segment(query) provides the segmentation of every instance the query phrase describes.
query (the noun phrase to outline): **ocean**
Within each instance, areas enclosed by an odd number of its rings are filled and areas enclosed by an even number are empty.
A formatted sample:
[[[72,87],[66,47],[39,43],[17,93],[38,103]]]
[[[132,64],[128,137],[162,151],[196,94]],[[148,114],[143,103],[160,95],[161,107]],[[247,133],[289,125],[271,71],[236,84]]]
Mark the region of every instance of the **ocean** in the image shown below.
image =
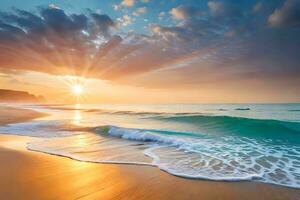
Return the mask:
[[[157,167],[173,175],[184,178],[203,179],[218,181],[255,181],[296,188],[300,188],[300,104],[182,104],[160,105],[105,105],[97,104],[57,105],[53,104],[45,105],[14,105],[50,114],[49,116],[28,122],[0,126],[0,133],[30,136],[40,138],[27,143],[27,149],[57,155],[88,162],[146,165]]]

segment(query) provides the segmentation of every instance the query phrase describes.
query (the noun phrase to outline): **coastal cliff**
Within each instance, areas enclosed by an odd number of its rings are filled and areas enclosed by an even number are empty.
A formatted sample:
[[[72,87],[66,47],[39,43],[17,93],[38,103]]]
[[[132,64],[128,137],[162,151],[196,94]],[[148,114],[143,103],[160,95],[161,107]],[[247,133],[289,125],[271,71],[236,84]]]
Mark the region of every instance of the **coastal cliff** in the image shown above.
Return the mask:
[[[43,96],[30,94],[29,92],[23,91],[19,91],[3,89],[0,89],[0,102],[42,102],[46,101],[44,97]]]

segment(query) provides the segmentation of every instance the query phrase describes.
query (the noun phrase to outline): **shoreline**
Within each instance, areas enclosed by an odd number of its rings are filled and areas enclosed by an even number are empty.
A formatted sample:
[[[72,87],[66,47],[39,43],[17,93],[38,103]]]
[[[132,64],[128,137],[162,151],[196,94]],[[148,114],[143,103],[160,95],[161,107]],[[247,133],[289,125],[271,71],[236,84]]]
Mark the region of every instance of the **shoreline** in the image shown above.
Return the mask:
[[[20,108],[11,107],[7,106],[0,105],[0,126],[6,125],[12,123],[19,123],[34,120],[34,119],[44,117],[49,116],[48,114],[39,112],[32,110]]]
[[[164,171],[152,166],[123,164],[95,163],[80,161],[65,157],[28,150],[26,146],[27,142],[39,139],[26,136],[9,135],[0,133],[0,199],[65,199],[200,199],[211,200],[215,199],[230,200],[241,199],[245,200],[252,199],[279,200],[286,199],[299,200],[300,194],[300,190],[269,184],[246,181],[227,182],[229,181],[215,181],[183,178],[171,175]],[[25,109],[6,108],[0,107],[0,111],[5,108],[5,115],[10,117],[1,117],[3,112],[0,113],[0,124],[13,123],[12,118],[17,122],[28,121],[46,115]]]
[[[246,181],[232,182],[186,179],[171,175],[155,167],[120,164],[108,164],[92,163],[74,160],[69,158],[32,151],[26,149],[26,143],[33,139],[25,136],[4,135],[0,133],[0,162],[5,164],[0,166],[0,199],[115,199],[208,199],[222,199],[226,200],[241,199],[265,199],[269,200],[293,199],[297,200],[300,195],[300,190],[267,184]]]

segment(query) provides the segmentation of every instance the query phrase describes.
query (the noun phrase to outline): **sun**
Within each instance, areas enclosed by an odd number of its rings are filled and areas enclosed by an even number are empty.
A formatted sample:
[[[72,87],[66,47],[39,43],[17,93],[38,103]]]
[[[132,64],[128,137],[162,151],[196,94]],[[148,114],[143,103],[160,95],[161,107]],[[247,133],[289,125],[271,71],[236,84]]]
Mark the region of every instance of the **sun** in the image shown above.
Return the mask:
[[[72,86],[72,91],[76,96],[80,96],[82,94],[83,90],[82,86],[77,84]]]

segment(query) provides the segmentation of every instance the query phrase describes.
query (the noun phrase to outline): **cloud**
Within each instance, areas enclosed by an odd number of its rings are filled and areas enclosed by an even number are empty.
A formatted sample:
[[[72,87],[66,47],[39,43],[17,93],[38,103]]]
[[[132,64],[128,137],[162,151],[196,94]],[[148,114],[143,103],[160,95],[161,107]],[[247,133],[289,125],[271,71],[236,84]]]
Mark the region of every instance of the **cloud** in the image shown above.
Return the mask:
[[[278,76],[287,77],[291,74],[299,74],[300,69],[297,65],[300,61],[296,54],[300,49],[298,35],[300,30],[285,30],[281,32],[268,29],[262,22],[265,20],[262,15],[254,17],[252,11],[253,5],[243,8],[237,6],[237,4],[229,3],[229,1],[208,1],[209,9],[209,15],[205,15],[200,8],[181,6],[171,9],[172,16],[181,22],[174,26],[164,26],[157,24],[152,24],[150,28],[155,37],[160,38],[168,44],[166,48],[168,52],[170,48],[189,58],[181,64],[175,64],[170,69],[166,70],[166,74],[173,73],[180,77],[175,82],[188,83],[195,84],[204,81],[198,74],[210,74],[211,80],[221,79],[235,79],[240,76],[246,78],[250,74],[260,74],[260,79],[273,76]],[[165,72],[159,71],[159,73],[152,73],[150,80],[155,80],[159,84],[167,84],[168,81],[159,82],[157,77],[154,76]],[[211,51],[206,55],[198,52]],[[146,84],[146,78],[142,82]],[[172,79],[168,84],[172,85]],[[194,13],[202,13],[197,15]],[[207,70],[200,70],[203,68]]]
[[[133,33],[123,34],[122,38],[113,34],[116,27],[117,22],[112,19],[108,16],[95,13],[91,13],[88,15],[66,14],[63,10],[46,7],[41,9],[38,14],[34,14],[21,10],[0,15],[0,51],[3,52],[0,56],[0,69],[11,69],[23,71],[35,71],[53,74],[74,75],[74,74],[110,80],[122,79],[123,77],[143,73],[160,68],[178,59],[181,55],[173,50],[167,51],[162,51],[167,43],[151,37]],[[131,18],[127,15],[123,15],[121,22],[125,25],[131,22]],[[17,57],[21,59],[14,59]]]
[[[127,26],[131,24],[132,24],[133,20],[129,15],[125,14],[126,15],[121,16],[123,17],[117,18],[117,20],[121,26]]]
[[[113,4],[112,6],[115,11],[116,11],[120,10],[122,6],[118,4]]]
[[[145,7],[139,7],[141,8],[137,8],[136,11],[138,13],[143,14],[147,12],[147,8]]]
[[[219,1],[208,1],[208,3],[207,4],[209,9],[212,16],[217,17],[233,17],[237,16],[238,17],[242,15],[241,11],[233,4],[226,3]]]
[[[161,17],[165,16],[165,12],[160,12],[158,16]]]
[[[121,9],[121,8],[128,7],[133,7],[136,1],[134,0],[124,0],[119,4],[113,4],[112,6],[115,11],[117,11]]]
[[[300,27],[300,1],[298,0],[285,0],[285,1],[282,7],[277,9],[269,16],[268,20],[268,24],[273,27]]]
[[[92,13],[91,16],[94,21],[94,24],[93,28],[97,29],[96,32],[101,33],[106,36],[110,34],[109,33],[110,29],[116,26],[116,24],[109,16],[101,14],[96,13]]]
[[[160,20],[163,20],[165,15],[166,15],[166,13],[162,11],[162,13],[161,11],[158,15],[158,19]]]
[[[219,15],[224,12],[225,7],[223,3],[221,2],[209,1],[208,4],[208,6],[210,10],[213,14],[214,15]]]
[[[135,2],[135,0],[123,0],[121,3],[121,5],[128,7],[130,7],[134,6]]]
[[[49,4],[48,7],[54,9],[60,9],[57,5],[53,4]]]
[[[147,8],[145,7],[140,7],[136,9],[133,13],[134,16],[138,16],[142,14],[145,14],[147,12]]]
[[[49,73],[63,73],[62,71],[67,70],[71,65],[76,70],[85,65],[91,54],[95,53],[99,45],[98,44],[103,39],[106,41],[111,38],[111,29],[115,27],[115,23],[111,18],[106,15],[100,15],[96,13],[91,13],[91,15],[75,14],[68,15],[62,10],[48,7],[40,9],[39,16],[26,11],[20,10],[16,10],[12,13],[1,13],[0,18],[0,50],[5,52],[0,55],[0,68],[8,68],[20,70],[28,70],[39,71]],[[16,56],[21,59],[13,59]]]
[[[174,19],[180,20],[184,20],[184,19],[192,17],[197,17],[195,16],[201,15],[201,11],[198,8],[190,6],[181,5],[179,6],[171,9],[170,13]]]
[[[263,3],[262,2],[258,2],[253,6],[252,11],[255,13],[260,12],[263,8]]]
[[[226,30],[222,30],[223,27],[218,24],[210,18],[204,15],[204,13],[201,8],[191,6],[182,5],[171,9],[169,13],[171,14],[174,19],[179,20],[178,24],[174,26],[162,26],[157,24],[150,27],[153,33],[161,37],[165,40],[172,41],[177,44],[180,41],[190,45],[191,49],[195,48],[192,46],[198,46],[210,41],[213,36],[215,40],[218,41],[217,39],[218,35],[223,35]]]
[[[185,29],[181,27],[168,27],[162,26],[155,24],[154,24],[150,27],[153,33],[159,36],[162,36],[163,39],[167,41],[171,41],[172,39],[176,40],[180,40],[181,38],[185,36]]]
[[[100,9],[96,9],[96,13],[99,14],[103,13],[102,12],[102,10]]]

